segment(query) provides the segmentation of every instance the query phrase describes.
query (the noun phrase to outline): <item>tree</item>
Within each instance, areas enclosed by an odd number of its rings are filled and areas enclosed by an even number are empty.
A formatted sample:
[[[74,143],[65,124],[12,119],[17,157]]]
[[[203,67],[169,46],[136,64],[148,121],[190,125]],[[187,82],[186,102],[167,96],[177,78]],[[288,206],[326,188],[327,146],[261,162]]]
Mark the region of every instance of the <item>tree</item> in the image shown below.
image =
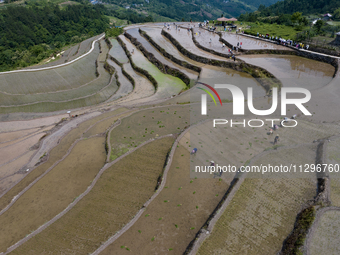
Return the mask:
[[[260,12],[264,10],[266,8],[265,5],[261,4],[260,5],[258,8],[258,12],[259,10]]]
[[[321,29],[324,24],[324,21],[322,20],[317,20],[317,21],[314,26],[318,34],[321,32]]]
[[[302,13],[300,12],[296,12],[292,14],[291,19],[292,23],[295,24],[297,23],[299,25],[302,19]]]
[[[335,10],[333,14],[333,18],[337,20],[340,20],[340,8],[339,8]]]

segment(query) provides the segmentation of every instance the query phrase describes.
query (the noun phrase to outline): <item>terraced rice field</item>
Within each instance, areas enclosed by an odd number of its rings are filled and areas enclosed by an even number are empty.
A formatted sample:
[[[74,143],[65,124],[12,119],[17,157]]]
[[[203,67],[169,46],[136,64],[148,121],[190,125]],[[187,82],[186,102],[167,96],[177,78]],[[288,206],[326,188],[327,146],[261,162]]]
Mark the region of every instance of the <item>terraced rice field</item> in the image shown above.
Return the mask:
[[[132,54],[132,58],[135,64],[139,67],[149,72],[154,78],[158,82],[157,95],[161,98],[168,98],[174,95],[176,95],[183,90],[186,86],[183,81],[176,77],[167,74],[163,74],[157,67],[149,62],[143,55],[140,51],[136,49],[134,45],[133,45],[123,36],[119,36],[126,45],[127,48],[131,53],[134,48],[134,53]]]
[[[314,253],[338,254],[338,207],[340,203],[340,173],[330,173],[324,187],[315,172],[299,173],[211,173],[197,169],[210,166],[212,161],[221,166],[231,165],[238,169],[244,166],[312,165],[319,160],[328,164],[339,164],[339,149],[340,117],[329,109],[336,109],[339,75],[331,65],[295,56],[238,54],[241,60],[265,69],[281,81],[284,87],[303,87],[312,91],[312,99],[306,106],[314,115],[305,117],[293,104],[287,107],[287,117],[297,114],[298,125],[294,128],[279,128],[270,135],[271,121],[260,127],[220,125],[213,129],[213,119],[224,118],[247,123],[251,119],[274,119],[277,125],[282,118],[280,106],[271,116],[256,116],[246,109],[244,116],[233,116],[233,97],[229,90],[217,89],[223,105],[219,105],[215,93],[211,92],[217,104],[208,96],[207,108],[208,116],[201,115],[202,84],[232,84],[238,86],[246,96],[249,86],[253,89],[253,102],[255,109],[269,109],[273,101],[256,77],[263,77],[266,72],[247,74],[240,61],[235,62],[234,70],[203,64],[184,56],[173,44],[161,34],[163,24],[130,25],[125,30],[163,65],[179,70],[189,77],[192,86],[187,86],[180,78],[161,72],[124,34],[119,37],[130,53],[128,57],[118,39],[110,38],[112,49],[102,40],[98,41],[91,53],[69,65],[42,71],[0,74],[0,120],[9,120],[0,124],[0,248],[0,254],[91,254],[95,255],[116,254],[189,254],[276,254],[280,252],[284,242],[294,229],[297,216],[307,205],[314,205],[317,212],[316,220],[311,228],[312,236],[299,248]],[[214,60],[231,61],[200,49],[194,44],[191,32],[182,27],[178,30],[167,30],[182,46],[195,55]],[[194,28],[195,38],[202,46],[227,54],[227,48],[222,48],[217,34]],[[232,43],[242,40],[244,49],[282,49],[283,47],[257,40],[225,33],[224,38]],[[44,66],[70,61],[89,51],[93,37],[67,50],[61,58]],[[140,27],[156,44],[177,59],[166,57],[138,31]],[[177,60],[201,67],[200,73],[182,67],[187,65]],[[275,135],[281,136],[278,144],[274,145]],[[194,155],[190,154],[194,147],[198,150]],[[245,97],[245,107],[249,99]]]
[[[87,82],[96,79],[95,70],[95,66],[94,64],[99,54],[99,50],[98,43],[95,43],[95,49],[91,53],[82,59],[70,65],[54,69],[34,72],[25,72],[10,74],[0,74],[0,91],[4,93],[18,95],[54,92],[69,89],[76,88]]]
[[[260,179],[257,175],[255,179],[249,177],[245,179],[241,186],[217,222],[211,233],[198,250],[198,254],[272,254],[276,254],[281,248],[283,241],[292,230],[294,225],[295,217],[300,209],[300,205],[313,198],[315,194],[315,185],[316,179],[306,179],[292,178],[283,180],[279,177],[272,179]],[[284,163],[286,158],[292,160],[291,152],[294,156],[299,151],[303,157],[295,157],[296,162],[303,164],[307,162],[313,163],[315,155],[312,148],[300,148],[293,150],[281,150],[267,155],[259,159],[255,164],[256,166],[269,161],[274,163]],[[273,162],[273,159],[279,162]]]
[[[112,149],[110,159],[114,160],[120,156],[144,142],[150,139],[156,138],[163,135],[179,133],[187,126],[189,125],[189,106],[173,106],[171,107],[164,107],[141,111],[134,114],[122,120],[121,124],[112,132],[110,138]]]
[[[116,63],[109,59],[107,61],[109,65],[110,65],[115,68],[116,72],[118,76],[118,81],[120,85],[118,90],[116,92],[108,101],[108,102],[113,101],[126,96],[133,91],[133,86],[129,80],[123,75],[121,67],[116,64]]]
[[[283,86],[290,87],[299,87],[306,88],[310,90],[321,88],[329,84],[332,79],[335,70],[334,67],[329,64],[320,62],[317,61],[296,56],[268,55],[248,55],[244,56],[240,56],[239,58],[244,61],[253,65],[261,67],[267,70],[272,73],[275,73],[275,76],[282,82]]]
[[[111,39],[112,48],[110,49],[109,54],[116,59],[121,63],[128,63],[129,60],[128,59],[124,51],[121,47],[116,39]]]
[[[192,31],[194,31],[194,35],[197,42],[204,47],[224,54],[228,54],[228,49],[231,49],[226,46],[222,48],[223,44],[223,43],[219,41],[220,37],[218,34],[214,33],[212,33],[204,29],[198,28],[196,28]],[[211,42],[210,40],[211,38]]]
[[[237,35],[233,33],[224,32],[221,37],[231,44],[235,46],[237,46],[238,42],[242,43],[242,49],[251,50],[276,49],[274,50],[292,50],[288,48],[280,45],[276,45],[276,44],[250,38],[245,36],[239,35]]]
[[[170,33],[179,43],[189,51],[194,54],[212,59],[225,60],[227,59],[225,58],[210,54],[200,49],[193,43],[192,38],[191,32],[189,32],[185,29],[184,28],[180,28],[180,31],[170,30],[166,30],[166,32]]]
[[[82,134],[87,131],[88,128],[105,118],[123,113],[127,109],[121,108],[120,109],[112,112],[106,113],[87,121],[85,121],[69,132],[64,136],[62,136],[58,142],[57,146],[52,149],[48,152],[48,159],[28,173],[21,181],[5,194],[0,198],[0,210],[4,209],[11,201],[13,198],[15,196],[21,192],[31,183],[39,177],[58,162],[63,159],[69,149],[76,140],[81,138]],[[96,134],[104,133],[110,125],[106,126],[98,130]],[[115,119],[113,121],[117,120],[118,117],[112,117]],[[43,156],[39,154],[38,157]]]
[[[164,49],[170,54],[178,59],[185,61],[192,64],[196,66],[205,66],[202,63],[192,60],[189,58],[180,53],[170,41],[161,34],[161,28],[156,28],[142,27],[141,30],[146,32],[156,43]]]
[[[10,209],[0,216],[0,220],[2,228],[2,233],[0,245],[2,252],[30,233],[31,229],[36,229],[55,216],[60,212],[78,196],[85,191],[87,187],[104,164],[105,160],[105,137],[94,137],[77,143],[69,155],[59,164],[40,180],[22,196],[18,200]]]
[[[15,85],[9,91],[4,84],[3,86],[5,93],[0,93],[0,97],[2,104],[0,110],[3,113],[16,112],[32,112],[53,111],[83,107],[100,103],[110,98],[118,88],[115,81],[103,67],[108,51],[108,47],[104,41],[100,41],[101,49],[100,55],[98,45],[95,50],[86,57],[67,66],[54,69],[28,73],[2,74],[0,78],[6,85],[14,83],[22,94],[14,93]],[[52,84],[46,87],[47,79]],[[24,80],[24,83],[19,83],[18,79]],[[96,61],[98,61],[98,67],[94,66]],[[21,88],[27,87],[25,91]],[[98,77],[95,74],[97,69]],[[94,68],[91,72],[89,68]],[[45,79],[40,78],[45,77]]]
[[[178,254],[182,254],[185,250],[188,243],[194,238],[197,231],[203,224],[229,186],[229,183],[216,179],[211,180],[190,178],[188,173],[190,168],[189,160],[190,156],[187,144],[181,140],[183,145],[179,145],[174,155],[174,159],[170,168],[165,187],[151,204],[147,208],[145,212],[131,228],[100,254],[127,254],[131,253],[138,254],[165,254],[171,249],[171,253]]]
[[[195,72],[189,69],[181,67],[180,65],[175,64],[167,59],[154,48],[144,37],[140,35],[138,27],[133,29],[130,29],[125,32],[129,34],[138,40],[146,50],[154,55],[154,57],[162,63],[169,66],[182,72],[189,77],[191,81],[196,81],[198,77],[198,73]]]
[[[78,253],[86,253],[93,252],[99,245],[117,232],[126,224],[130,221],[142,206],[152,195],[156,186],[158,177],[162,172],[166,156],[173,142],[173,138],[167,137],[148,144],[123,159],[105,171],[95,186],[87,196],[83,199],[63,217],[48,228],[9,254],[40,254],[47,250],[53,251],[55,253],[63,253],[67,252]],[[152,160],[147,155],[153,155]]]

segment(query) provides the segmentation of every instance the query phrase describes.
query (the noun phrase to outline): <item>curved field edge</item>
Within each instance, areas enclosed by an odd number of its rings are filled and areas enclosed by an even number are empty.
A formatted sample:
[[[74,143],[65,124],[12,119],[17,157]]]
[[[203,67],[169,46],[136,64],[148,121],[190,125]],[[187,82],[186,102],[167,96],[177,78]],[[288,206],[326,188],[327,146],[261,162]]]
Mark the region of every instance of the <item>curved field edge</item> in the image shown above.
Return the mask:
[[[160,106],[143,109],[133,113],[128,117],[121,120],[121,124],[114,129],[114,132],[111,132],[110,137],[111,148],[110,160],[114,160],[145,141],[151,139],[168,134],[178,134],[190,125],[189,113],[190,107],[189,105],[171,105],[167,106]]]
[[[105,137],[96,135],[88,139],[83,139],[76,144],[67,157],[57,165],[29,189],[4,213],[0,217],[2,229],[0,236],[0,240],[1,252],[23,238],[33,230],[37,228],[54,217],[71,203],[77,197],[86,190],[87,186],[94,178],[105,163],[106,158],[104,145],[105,141]]]
[[[126,37],[130,40],[132,44],[136,46],[136,48],[140,50],[147,59],[159,69],[162,73],[171,75],[179,78],[185,83],[187,87],[190,87],[190,78],[180,70],[173,68],[165,64],[164,64],[156,58],[153,54],[146,50],[144,46],[135,38],[127,32],[125,32],[124,35]]]
[[[64,101],[54,102],[53,101],[47,102],[43,102],[39,103],[39,102],[23,105],[17,106],[0,107],[0,113],[23,112],[52,112],[69,109],[73,109],[73,110],[91,106],[91,105],[95,105],[103,103],[109,99],[117,91],[117,87],[115,78],[112,75],[109,80],[107,85],[98,91],[97,91],[91,95],[81,97]]]
[[[249,74],[257,80],[265,89],[268,94],[273,87],[277,87],[281,88],[282,84],[275,76],[264,69],[253,65],[248,64],[244,62],[240,62],[235,63],[226,61],[222,61],[214,59],[210,59],[205,57],[196,55],[197,54],[192,53],[186,49],[169,33],[168,33],[163,29],[161,33],[176,47],[179,52],[186,56],[195,61],[214,66],[221,67],[229,68],[238,71],[245,72]]]
[[[63,158],[55,163],[46,171],[31,183],[20,193],[16,196],[6,208],[1,211],[0,221],[5,220],[8,224],[15,225],[17,221],[7,221],[5,217],[15,215],[16,209],[22,207],[22,204],[31,199],[24,198],[29,197],[40,198],[34,203],[42,203],[47,206],[49,200],[63,192],[67,191],[67,193],[60,196],[63,199],[57,199],[57,202],[49,206],[48,212],[38,211],[31,216],[28,215],[34,212],[34,208],[29,209],[29,207],[33,205],[33,201],[24,207],[29,212],[24,214],[19,213],[16,218],[22,218],[29,217],[29,219],[23,219],[18,221],[26,224],[21,224],[19,233],[23,231],[28,224],[30,230],[38,227],[43,221],[47,217],[53,216],[66,207],[77,195],[76,193],[72,192],[73,189],[80,190],[87,186],[88,181],[83,182],[80,180],[89,177],[88,173],[96,171],[96,167],[91,167],[90,165],[99,160],[101,156],[106,158],[105,149],[105,133],[109,126],[117,120],[116,116],[111,116],[98,121],[92,125],[82,134],[80,138],[76,140]],[[78,168],[83,173],[81,178],[68,178],[60,183],[58,185],[58,180],[61,179],[70,174],[75,175]],[[87,157],[86,155],[90,150],[91,146],[80,146],[79,143],[90,143],[87,145],[93,145],[100,148],[95,149],[95,153],[91,153]],[[101,139],[101,145],[95,142],[91,142],[94,137],[97,137]],[[31,193],[37,190],[45,190],[45,192],[29,196]],[[48,182],[48,178],[52,178],[54,181],[44,188],[44,183]],[[83,153],[74,158],[73,154],[77,153],[77,151],[83,151]],[[63,183],[66,183],[71,181],[72,185],[66,185],[67,189],[63,187]],[[8,228],[7,233],[11,232],[16,226]],[[91,161],[91,157],[96,153],[101,153],[94,158]],[[50,190],[53,190],[53,194],[47,195]],[[69,171],[72,166],[77,168],[76,169]],[[6,236],[0,239],[5,242]],[[3,223],[3,228],[5,228],[7,224]],[[15,235],[11,235],[11,241]],[[90,168],[90,172],[85,170],[89,168]],[[103,160],[102,165],[104,165],[105,160]],[[90,177],[91,181],[95,177]],[[58,191],[59,187],[63,189]],[[78,180],[75,182],[71,180]],[[66,171],[64,174],[61,172]],[[38,208],[42,207],[37,205]],[[42,212],[43,214],[39,216]]]
[[[138,213],[133,220],[118,233],[112,237],[97,250],[92,254],[124,254],[130,251],[135,252],[138,250],[140,254],[148,254],[162,252],[166,250],[173,250],[177,255],[184,251],[187,244],[195,235],[195,228],[199,227],[219,201],[218,194],[224,193],[230,184],[219,179],[198,179],[190,178],[189,173],[189,164],[190,160],[189,145],[184,142],[187,141],[186,133],[196,126],[195,124],[184,131],[176,140],[171,151],[166,169],[162,177],[161,184],[155,195],[148,201],[147,206]],[[187,218],[190,213],[190,219]],[[205,184],[208,180],[209,184]]]
[[[119,230],[128,222],[143,205],[147,199],[151,197],[154,192],[157,182],[157,178],[163,171],[163,166],[170,148],[174,141],[171,135],[152,140],[146,142],[131,152],[133,155],[125,155],[110,164],[106,164],[85,192],[80,196],[66,209],[51,221],[45,224],[9,249],[5,254],[20,254],[24,251],[25,254],[40,254],[39,249],[44,249],[43,245],[47,245],[52,250],[68,251],[71,249],[75,251],[90,252],[99,247],[100,243]],[[146,157],[151,151],[153,152],[153,161]],[[127,180],[134,180],[135,184],[130,185],[126,185]],[[140,177],[136,179],[131,179],[131,175]],[[133,164],[137,157],[139,164]],[[47,243],[43,241],[47,239],[53,241]],[[60,234],[59,239],[54,236]],[[127,192],[132,194],[126,197]],[[76,235],[72,235],[76,232],[80,233]],[[59,245],[63,242],[63,248]],[[122,214],[122,209],[126,212]],[[30,242],[25,242],[31,238]],[[119,171],[120,175],[115,174]],[[81,199],[86,195],[85,199]],[[101,208],[100,212],[97,208]],[[67,231],[62,233],[59,231]],[[96,235],[92,235],[95,231]]]
[[[63,122],[56,124],[56,127],[62,125],[61,129],[66,128],[59,136],[51,138],[54,133],[44,138],[42,145],[46,139],[53,139],[47,143],[51,146],[43,150],[38,150],[36,154],[32,157],[31,162],[35,158],[40,158],[38,162],[34,161],[35,166],[17,182],[3,194],[0,197],[0,215],[12,205],[13,205],[18,198],[31,187],[41,178],[51,170],[66,157],[77,143],[79,141],[83,139],[83,135],[87,133],[93,127],[97,124],[111,118],[118,118],[127,111],[125,108],[119,108],[107,113],[104,113],[100,115],[95,115],[84,121],[80,124],[76,122],[79,119],[74,119],[73,122]],[[44,161],[39,161],[43,158],[39,156],[44,152],[45,156]],[[71,124],[76,126],[70,130],[67,129]]]

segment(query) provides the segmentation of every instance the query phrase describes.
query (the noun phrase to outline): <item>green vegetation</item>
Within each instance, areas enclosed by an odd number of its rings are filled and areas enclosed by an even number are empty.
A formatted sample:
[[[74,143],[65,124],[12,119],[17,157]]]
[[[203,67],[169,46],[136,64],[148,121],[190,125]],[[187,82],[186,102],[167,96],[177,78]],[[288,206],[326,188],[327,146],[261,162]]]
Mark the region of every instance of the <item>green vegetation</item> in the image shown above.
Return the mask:
[[[340,27],[338,23],[332,22],[327,23],[321,19],[325,13],[329,12],[333,13],[332,19],[340,20],[340,0],[334,1],[327,0],[321,1],[316,1],[298,0],[296,1],[284,0],[266,8],[264,5],[260,5],[257,12],[241,14],[239,17],[239,22],[250,22],[251,28],[245,32],[255,35],[258,34],[267,34],[277,36],[281,36],[286,39],[290,39],[303,41],[319,35],[327,36],[333,38],[335,37],[335,33],[339,31]],[[312,25],[312,20],[319,18],[316,24]]]
[[[283,250],[284,254],[302,254],[300,250],[300,247],[304,244],[307,233],[309,229],[312,225],[314,221],[315,217],[315,208],[312,206],[303,210],[297,217],[294,230],[293,231],[290,235],[285,242],[284,248]]]
[[[259,6],[259,11],[261,11],[261,15],[266,16],[270,16],[279,15],[283,13],[289,14],[293,14],[293,13],[298,11],[304,13],[305,15],[310,14],[324,14],[328,12],[333,12],[340,7],[340,0],[294,0],[296,1],[288,0],[283,0],[285,1],[280,1],[266,8],[263,6]]]
[[[278,1],[276,0],[256,0],[228,1],[212,0],[208,2],[185,0],[174,0],[170,1],[162,0],[152,0],[148,1],[142,0],[127,0],[123,1],[117,0],[105,0],[104,2],[111,4],[114,9],[113,16],[119,17],[121,19],[127,19],[133,22],[130,18],[134,19],[138,18],[137,14],[142,13],[149,13],[148,19],[152,19],[156,21],[169,21],[174,20],[181,21],[195,21],[210,20],[219,17],[223,15],[227,17],[235,17],[246,11],[247,12],[255,11],[261,3],[267,5],[267,6]],[[147,20],[138,22],[149,22]]]
[[[123,33],[124,31],[124,29],[122,28],[114,28],[116,27],[106,30],[106,35],[107,39],[109,37],[116,37]]]
[[[59,51],[66,45],[80,42],[87,38],[103,32],[108,28],[109,19],[104,16],[105,7],[98,5],[89,5],[85,4],[73,5],[69,5],[62,9],[56,4],[45,4],[42,2],[35,2],[34,6],[22,7],[24,6],[10,7],[6,8],[0,11],[0,71],[4,71],[27,66],[38,63],[42,60],[55,54]]]
[[[257,35],[257,33],[267,35],[265,34],[269,34],[269,36],[280,37],[288,39],[295,39],[296,35],[297,35],[298,31],[293,28],[295,27],[289,26],[276,24],[272,24],[262,23],[257,22],[255,23],[250,23],[251,28],[244,31],[247,33],[253,35]]]

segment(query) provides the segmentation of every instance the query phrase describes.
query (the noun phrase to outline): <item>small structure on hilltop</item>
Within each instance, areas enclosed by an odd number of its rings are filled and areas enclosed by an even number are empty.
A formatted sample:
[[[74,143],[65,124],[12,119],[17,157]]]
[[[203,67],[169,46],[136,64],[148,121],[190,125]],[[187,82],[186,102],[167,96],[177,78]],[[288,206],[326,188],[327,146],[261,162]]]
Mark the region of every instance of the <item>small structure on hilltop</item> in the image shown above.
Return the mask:
[[[335,40],[334,40],[328,44],[331,44],[329,45],[340,46],[340,32],[338,32],[337,34],[336,32],[336,36]]]
[[[329,21],[331,19],[332,15],[328,13],[323,15],[323,18],[325,21]]]

